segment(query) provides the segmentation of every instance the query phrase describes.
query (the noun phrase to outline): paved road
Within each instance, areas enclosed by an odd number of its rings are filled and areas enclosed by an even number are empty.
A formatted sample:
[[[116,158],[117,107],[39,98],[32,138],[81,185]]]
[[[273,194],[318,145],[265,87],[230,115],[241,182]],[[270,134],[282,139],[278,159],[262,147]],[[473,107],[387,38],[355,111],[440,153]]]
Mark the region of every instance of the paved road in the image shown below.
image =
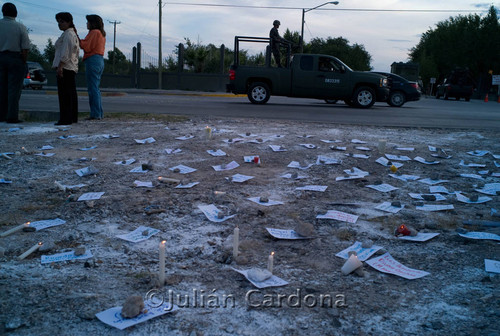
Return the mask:
[[[347,124],[381,126],[424,127],[478,129],[500,130],[500,104],[496,102],[471,101],[439,100],[432,98],[425,98],[417,102],[409,102],[401,108],[393,108],[384,103],[378,103],[371,109],[358,109],[349,107],[342,103],[330,105],[319,100],[278,97],[272,97],[265,106],[250,104],[246,97],[229,95],[179,91],[130,90],[125,93],[106,91],[103,103],[105,112],[120,112],[149,113],[219,117],[244,117],[294,120],[308,122],[321,122]],[[20,106],[23,111],[58,111],[58,100],[54,92],[36,92],[25,90],[21,98]],[[82,91],[79,101],[80,112],[89,112],[88,99]]]

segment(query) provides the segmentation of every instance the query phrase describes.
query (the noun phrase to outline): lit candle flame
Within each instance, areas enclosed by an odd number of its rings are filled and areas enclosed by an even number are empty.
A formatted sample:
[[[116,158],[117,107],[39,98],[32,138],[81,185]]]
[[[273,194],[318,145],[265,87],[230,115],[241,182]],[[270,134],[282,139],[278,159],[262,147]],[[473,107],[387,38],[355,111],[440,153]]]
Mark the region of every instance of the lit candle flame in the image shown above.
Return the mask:
[[[41,242],[39,242],[38,245],[41,246],[44,244]]]
[[[166,244],[166,240],[164,240],[160,243],[162,244]]]
[[[271,252],[271,256],[274,256],[275,252],[273,252],[275,251]]]

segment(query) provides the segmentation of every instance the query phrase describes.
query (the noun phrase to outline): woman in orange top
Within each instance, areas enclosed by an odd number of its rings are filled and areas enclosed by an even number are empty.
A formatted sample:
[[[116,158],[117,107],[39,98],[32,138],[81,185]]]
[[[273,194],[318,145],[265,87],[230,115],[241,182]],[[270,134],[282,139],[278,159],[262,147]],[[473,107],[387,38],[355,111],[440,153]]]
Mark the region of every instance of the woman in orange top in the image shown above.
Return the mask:
[[[103,113],[101,97],[101,93],[99,87],[101,78],[104,68],[104,59],[103,59],[106,41],[103,21],[101,17],[97,15],[87,15],[87,28],[89,32],[85,39],[80,39],[80,46],[84,51],[83,61],[84,61],[86,68],[86,77],[88,89],[89,102],[91,110],[89,120],[99,120],[103,118]]]

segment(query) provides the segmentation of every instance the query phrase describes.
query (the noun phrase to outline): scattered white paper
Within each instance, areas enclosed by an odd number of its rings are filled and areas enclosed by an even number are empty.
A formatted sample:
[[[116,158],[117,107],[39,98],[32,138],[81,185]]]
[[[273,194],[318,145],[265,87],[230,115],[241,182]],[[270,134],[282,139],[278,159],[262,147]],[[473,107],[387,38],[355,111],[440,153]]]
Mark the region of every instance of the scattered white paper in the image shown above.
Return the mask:
[[[155,142],[156,141],[153,137],[149,137],[145,139],[134,139],[136,143],[142,144],[151,143]]]
[[[133,158],[131,158],[129,159],[116,162],[114,162],[114,164],[119,165],[129,165],[137,161]]]
[[[264,143],[268,141],[270,141],[270,139],[266,139],[258,138],[257,139],[253,139],[246,142],[251,143],[259,144]]]
[[[414,151],[414,148],[412,147],[397,147],[394,149],[398,150],[403,151]]]
[[[363,151],[371,151],[371,149],[367,147],[360,146],[356,146],[358,147],[355,147],[355,149]]]
[[[485,271],[488,272],[496,273],[500,273],[500,261],[489,259],[484,259],[485,263]]]
[[[140,242],[148,239],[159,232],[161,231],[157,229],[144,226],[139,226],[139,227],[132,231],[128,233],[115,236],[117,237],[124,240],[134,243]]]
[[[91,193],[86,193],[80,196],[77,201],[81,201],[96,200],[100,199],[105,193],[106,192],[89,192]]]
[[[383,247],[381,246],[374,245],[369,248],[363,248],[361,242],[356,241],[354,244],[336,254],[336,256],[344,259],[348,259],[349,257],[349,252],[354,251],[357,253],[357,256],[360,261],[364,261],[366,260],[375,253]]]
[[[148,300],[146,300],[145,303],[146,308],[143,313],[134,318],[127,319],[122,317],[121,314],[122,307],[114,307],[104,311],[96,314],[96,317],[101,321],[106,324],[116,328],[122,330],[126,328],[146,321],[153,318],[172,312],[176,311],[178,307],[168,302],[165,302],[159,306],[155,304]]]
[[[194,135],[186,135],[184,136],[176,137],[175,139],[183,141],[193,139],[194,137]]]
[[[314,185],[305,185],[307,186],[298,187],[294,190],[300,190],[313,191],[317,191],[322,192],[326,191],[327,187],[328,186]]]
[[[58,218],[55,219],[43,220],[38,221],[30,222],[29,226],[35,228],[36,230],[37,231],[51,227],[56,226],[62,225],[62,224],[66,223],[66,221]]]
[[[429,151],[434,152],[438,151],[437,150],[437,148],[433,146],[428,145],[428,147]]]
[[[187,166],[180,164],[182,165],[179,165],[169,168],[169,170],[173,171],[177,169],[181,170],[178,172],[181,174],[186,174],[191,173],[197,170],[195,169]]]
[[[328,165],[341,164],[342,161],[338,159],[335,158],[322,155],[318,155],[317,157],[316,164],[319,165],[323,164]]]
[[[278,201],[269,199],[268,202],[262,202],[260,201],[260,197],[251,197],[247,199],[255,203],[266,206],[281,205],[285,203]]]
[[[373,185],[367,185],[366,187],[382,192],[388,192],[399,189],[400,188],[395,187],[391,185],[387,184],[383,183],[385,184]]]
[[[409,196],[414,199],[423,200],[424,200],[424,196],[422,195],[431,195],[435,197],[436,198],[435,201],[442,201],[446,200],[446,197],[438,193],[425,194],[415,193],[409,193]]]
[[[390,160],[397,161],[410,161],[411,159],[407,156],[401,155],[385,154],[386,158]]]
[[[317,146],[313,144],[299,144],[299,145],[309,149],[313,149],[317,148]]]
[[[310,239],[315,237],[305,237],[300,235],[294,230],[277,229],[273,228],[266,228],[270,235],[278,239],[296,240],[305,239]]]
[[[490,154],[496,159],[500,159],[500,154],[496,155],[492,153]]]
[[[483,180],[483,177],[479,176],[481,175],[475,174],[460,174],[461,177],[476,179]]]
[[[500,235],[495,234],[491,233],[483,232],[466,232],[468,233],[464,234],[459,233],[459,235],[465,238],[483,240],[493,240],[500,241]]]
[[[218,215],[221,210],[218,209],[215,205],[211,204],[209,205],[199,205],[198,207],[205,215],[210,221],[215,222],[223,222],[227,220],[236,216],[237,215],[224,216],[223,218],[219,218]]]
[[[311,138],[315,136],[313,135],[309,135],[305,134],[297,137],[300,138]]]
[[[469,163],[464,163],[464,160],[461,160],[459,164],[461,166],[476,168],[483,168],[487,166],[485,164]]]
[[[403,175],[394,174],[390,174],[388,175],[394,178],[398,179],[405,182],[418,180],[421,177],[419,176],[413,175],[401,174]]]
[[[433,204],[425,204],[422,206],[417,206],[416,209],[418,210],[434,212],[432,211],[438,211],[453,210],[454,208],[454,206],[450,204],[439,205]]]
[[[466,153],[474,156],[476,156],[481,157],[491,152],[487,151],[488,150],[473,150],[475,151],[470,151]]]
[[[143,165],[139,166],[130,170],[129,172],[132,173],[147,173],[148,171],[149,170],[144,170],[143,171],[142,166]]]
[[[61,186],[65,188],[66,190],[70,190],[79,189],[86,186],[86,184],[69,185],[65,185],[61,184]]]
[[[429,178],[424,178],[426,179],[422,179],[418,181],[429,185],[433,185],[441,183],[450,182],[447,180],[443,180],[439,179],[437,180],[433,180]]]
[[[360,144],[366,144],[367,142],[360,140],[356,139],[352,139],[351,142],[351,143]]]
[[[78,150],[83,151],[87,151],[97,148],[97,146],[92,146],[90,147],[81,148]]]
[[[423,158],[419,156],[418,156],[413,159],[414,160],[421,163],[429,165],[433,165],[438,164],[441,162],[439,161],[428,161]]]
[[[328,144],[333,143],[339,143],[342,141],[340,140],[320,140],[320,141]]]
[[[481,170],[483,171],[478,171],[478,174],[482,175],[486,175],[489,174],[489,170]]]
[[[75,170],[76,174],[81,177],[97,174],[99,171],[99,170],[91,166],[89,166],[87,167]]]
[[[347,147],[339,146],[331,146],[330,149],[335,150],[342,151],[346,151]]]
[[[489,184],[485,184],[482,189],[474,189],[477,191],[481,193],[496,196],[498,191],[499,193],[500,191],[500,183],[487,183]]]
[[[374,161],[386,167],[387,167],[391,166],[389,165],[390,161],[387,159],[383,157],[381,157]],[[404,165],[403,164],[398,162],[392,162],[392,165],[399,169],[400,168]]]
[[[392,206],[391,203],[392,202],[384,202],[375,207],[375,209],[383,211],[392,213],[396,213],[403,209],[404,209],[405,206],[402,203],[401,207]]]
[[[178,189],[188,189],[193,187],[199,184],[201,182],[193,182],[185,184],[180,184],[173,188]]]
[[[430,274],[430,273],[423,271],[409,268],[403,265],[397,261],[388,253],[383,255],[366,261],[367,264],[381,272],[387,273],[399,276],[410,280],[420,278]]]
[[[340,221],[342,221],[350,223],[356,223],[357,220],[359,216],[339,211],[333,210],[328,210],[326,214],[321,214],[316,216],[317,219],[332,219]]]
[[[275,152],[283,152],[288,150],[283,147],[279,145],[269,145],[270,148]]]
[[[226,171],[234,169],[240,166],[239,165],[237,162],[233,161],[231,161],[230,163],[223,165],[212,166],[212,168],[216,171]]]
[[[3,178],[1,178],[0,181],[1,184],[9,184],[13,182],[11,181],[9,181]]]
[[[66,261],[87,259],[93,257],[92,252],[91,254],[90,250],[86,250],[84,254],[77,256],[74,253],[74,251],[60,253],[52,255],[42,255],[41,258],[41,264],[45,264],[49,263]]]
[[[250,282],[256,287],[260,289],[270,287],[276,287],[288,285],[288,282],[274,275],[271,276],[271,278],[261,282],[254,281],[248,277],[248,274],[249,270],[238,270],[234,268],[230,268],[233,270],[243,275]]]
[[[37,156],[47,157],[51,157],[55,155],[55,153],[48,153],[40,152],[42,153],[33,154]]]
[[[354,158],[357,158],[366,159],[370,158],[370,156],[365,154],[361,154],[353,153],[355,154],[348,153],[344,155],[349,156],[350,156]]]
[[[50,145],[45,145],[40,148],[38,149],[43,150],[50,150],[54,149],[54,147]]]
[[[495,161],[494,162],[495,166],[498,168],[500,168],[500,163],[499,163]]]
[[[449,194],[453,194],[453,192],[448,191],[446,187],[442,186],[429,186],[429,192],[432,194],[440,193]]]
[[[151,181],[141,181],[135,180],[134,183],[135,186],[138,187],[143,187],[152,188],[154,187]]]
[[[344,170],[345,173],[350,176],[357,176],[364,177],[369,175],[369,172],[364,171],[356,167],[351,168],[353,169],[348,169]]]
[[[117,134],[104,134],[103,137],[107,139],[111,139],[118,138],[121,136]]]
[[[254,178],[253,176],[249,176],[241,174],[233,174],[235,175],[231,176],[231,181],[234,182],[238,183],[242,183]]]
[[[257,137],[258,135],[259,134],[254,134],[250,133],[248,134],[244,133],[246,134],[237,134],[243,138],[250,137]]]
[[[208,153],[211,155],[216,157],[221,156],[225,156],[227,155],[223,150],[219,149],[215,150],[207,150],[207,154]]]
[[[336,181],[351,180],[358,179],[362,179],[366,177],[362,175],[350,175],[348,176],[339,176],[335,178]]]
[[[482,196],[478,197],[477,201],[471,201],[470,198],[467,197],[458,192],[455,193],[455,194],[458,201],[465,203],[474,204],[478,204],[487,202],[492,200],[492,198],[486,196]]]
[[[63,136],[59,136],[58,139],[62,139],[65,140],[63,139],[75,138],[75,136],[71,135],[61,135]]]
[[[181,153],[182,151],[182,150],[178,148],[174,149],[170,148],[165,148],[164,150],[166,153],[170,155],[170,154],[174,154]]]
[[[426,233],[418,232],[416,236],[402,236],[398,237],[398,239],[403,240],[419,242],[423,242],[431,239],[440,234],[438,233]]]
[[[313,166],[313,164],[309,164],[305,166],[301,166],[301,164],[297,161],[292,161],[287,167],[291,168],[295,168],[303,170],[305,170]]]

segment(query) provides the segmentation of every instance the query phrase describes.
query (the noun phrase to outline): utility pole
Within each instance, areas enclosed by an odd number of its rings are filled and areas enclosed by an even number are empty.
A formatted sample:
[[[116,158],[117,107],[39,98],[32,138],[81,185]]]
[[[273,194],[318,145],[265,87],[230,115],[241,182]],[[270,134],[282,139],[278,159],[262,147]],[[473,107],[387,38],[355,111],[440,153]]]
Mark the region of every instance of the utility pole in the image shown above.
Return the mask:
[[[107,21],[110,23],[114,25],[114,30],[113,47],[113,56],[112,71],[113,75],[115,72],[115,68],[116,50],[116,25],[118,24],[122,24],[120,23],[122,22],[114,20],[116,21]]]
[[[161,90],[162,88],[162,2],[163,1],[159,0],[159,37],[158,58],[158,89]]]

